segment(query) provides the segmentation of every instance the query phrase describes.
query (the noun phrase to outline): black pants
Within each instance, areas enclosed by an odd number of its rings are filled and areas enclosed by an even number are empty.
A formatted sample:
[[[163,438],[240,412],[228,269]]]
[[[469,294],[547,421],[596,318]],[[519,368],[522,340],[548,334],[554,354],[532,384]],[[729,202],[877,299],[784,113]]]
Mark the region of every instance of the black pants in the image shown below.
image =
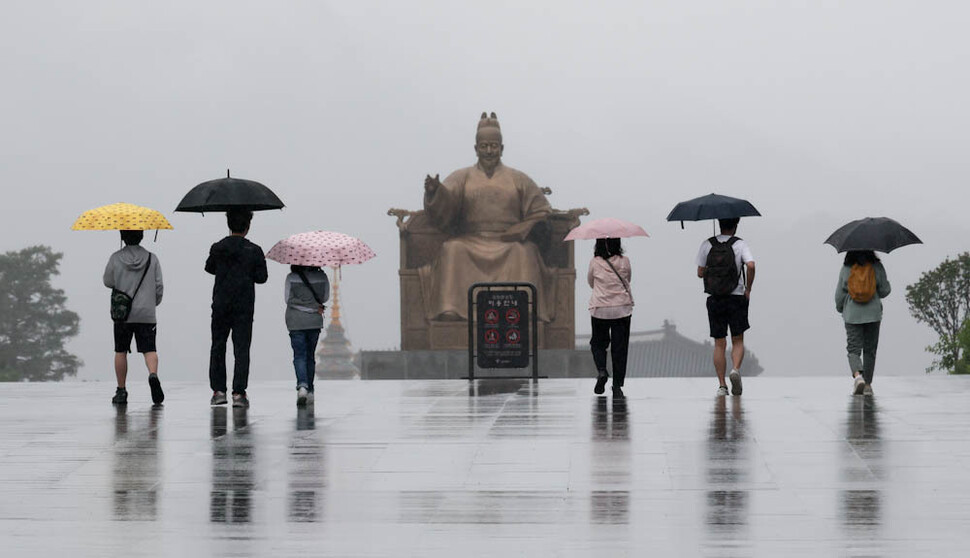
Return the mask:
[[[247,390],[250,364],[250,350],[253,318],[252,314],[213,314],[211,325],[212,342],[211,346],[209,371],[210,387],[213,391],[227,392],[226,347],[228,338],[231,332],[235,362],[232,386],[232,393],[243,393]]]
[[[592,330],[592,336],[590,342],[591,350],[598,373],[602,375],[607,373],[607,350],[612,345],[611,353],[613,369],[613,385],[619,387],[623,386],[626,373],[626,368],[631,320],[632,315],[621,318],[613,319],[599,319],[591,316]]]

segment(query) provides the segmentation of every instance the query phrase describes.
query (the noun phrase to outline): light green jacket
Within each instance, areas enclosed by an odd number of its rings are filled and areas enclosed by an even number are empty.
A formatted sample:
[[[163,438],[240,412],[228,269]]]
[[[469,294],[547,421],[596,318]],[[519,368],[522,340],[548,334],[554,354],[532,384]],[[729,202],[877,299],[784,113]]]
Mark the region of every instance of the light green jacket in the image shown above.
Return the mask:
[[[845,323],[856,324],[878,322],[882,320],[882,312],[883,306],[881,300],[890,294],[891,288],[885,269],[881,262],[875,262],[874,267],[876,278],[876,294],[870,301],[864,304],[852,300],[848,293],[847,281],[851,270],[851,266],[842,266],[835,292],[835,303],[837,311],[842,314]]]

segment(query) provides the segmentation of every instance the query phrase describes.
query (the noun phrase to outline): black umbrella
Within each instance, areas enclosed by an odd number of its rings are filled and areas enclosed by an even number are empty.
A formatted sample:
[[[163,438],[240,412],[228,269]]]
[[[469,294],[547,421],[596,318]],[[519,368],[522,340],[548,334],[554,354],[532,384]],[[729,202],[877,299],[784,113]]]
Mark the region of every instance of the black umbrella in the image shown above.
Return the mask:
[[[745,200],[711,193],[700,197],[678,203],[667,216],[667,221],[680,221],[683,229],[683,221],[697,221],[702,220],[736,218],[761,215],[751,203]]]
[[[912,244],[921,244],[922,242],[916,235],[896,221],[885,217],[872,218],[868,217],[847,223],[831,234],[825,242],[836,248],[839,253],[847,251],[866,250],[878,251],[888,253],[897,248]]]
[[[208,181],[200,184],[191,189],[182,199],[175,211],[186,212],[224,212],[233,209],[256,211],[274,209],[282,209],[285,205],[269,188],[262,184],[254,181],[230,177],[227,170],[227,177]]]

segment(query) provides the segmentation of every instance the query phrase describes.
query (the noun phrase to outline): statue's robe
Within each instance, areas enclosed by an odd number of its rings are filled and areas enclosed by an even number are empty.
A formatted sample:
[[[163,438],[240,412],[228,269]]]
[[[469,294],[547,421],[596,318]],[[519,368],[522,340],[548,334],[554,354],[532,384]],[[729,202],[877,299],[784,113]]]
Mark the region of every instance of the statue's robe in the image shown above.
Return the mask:
[[[554,319],[555,279],[545,265],[536,245],[526,239],[533,226],[547,218],[553,210],[541,189],[525,174],[499,163],[490,179],[478,165],[457,170],[447,177],[433,194],[425,194],[424,207],[430,222],[439,229],[454,235],[443,243],[440,253],[434,261],[418,270],[428,319],[433,320],[447,311],[467,320],[467,290],[475,282],[528,282],[537,286],[539,301],[539,319],[547,322]]]

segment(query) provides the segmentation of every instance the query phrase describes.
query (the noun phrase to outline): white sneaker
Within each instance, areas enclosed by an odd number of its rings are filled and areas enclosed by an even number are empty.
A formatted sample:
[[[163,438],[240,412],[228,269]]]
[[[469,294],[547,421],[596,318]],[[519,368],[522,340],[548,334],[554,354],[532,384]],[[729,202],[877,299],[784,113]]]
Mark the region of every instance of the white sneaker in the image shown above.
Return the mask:
[[[297,406],[301,407],[305,406],[307,402],[308,392],[306,387],[300,386],[297,392]]]
[[[730,372],[729,377],[731,384],[731,393],[734,395],[742,395],[742,384],[740,370],[734,369]]]
[[[863,376],[860,374],[854,378],[854,382],[852,394],[855,395],[863,395],[866,384]]]
[[[313,404],[315,399],[314,392],[308,392],[306,401],[308,405],[312,405]]]
[[[863,395],[866,396],[872,396],[873,392],[872,388],[870,384],[866,384],[863,390]]]
[[[726,396],[729,394],[727,386],[719,386],[716,393],[717,396]]]

